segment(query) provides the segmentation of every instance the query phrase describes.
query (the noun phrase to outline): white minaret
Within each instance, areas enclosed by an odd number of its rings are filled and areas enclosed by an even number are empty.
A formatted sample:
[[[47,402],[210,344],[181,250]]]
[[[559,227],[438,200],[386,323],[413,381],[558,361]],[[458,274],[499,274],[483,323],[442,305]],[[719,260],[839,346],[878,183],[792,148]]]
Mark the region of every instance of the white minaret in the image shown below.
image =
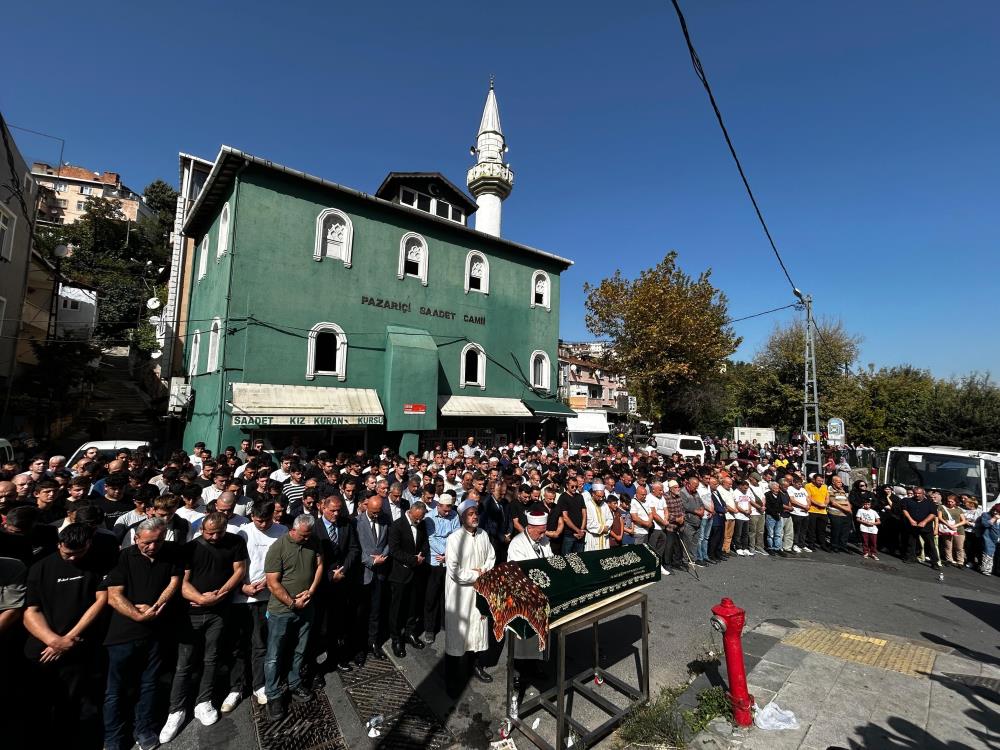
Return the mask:
[[[511,193],[514,177],[513,172],[503,160],[507,148],[501,126],[492,77],[479,129],[476,145],[469,150],[476,157],[478,163],[469,169],[467,176],[467,186],[477,200],[478,208],[475,214],[475,229],[499,238],[501,225],[501,203]]]

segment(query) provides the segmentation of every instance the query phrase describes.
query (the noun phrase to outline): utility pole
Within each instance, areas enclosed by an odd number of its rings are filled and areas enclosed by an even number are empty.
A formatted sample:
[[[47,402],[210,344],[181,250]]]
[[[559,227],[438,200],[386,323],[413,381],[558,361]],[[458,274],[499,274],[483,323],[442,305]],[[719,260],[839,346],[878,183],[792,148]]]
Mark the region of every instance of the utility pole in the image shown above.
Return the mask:
[[[815,326],[812,309],[812,297],[795,288],[793,292],[804,306],[806,315],[804,373],[803,426],[803,438],[810,434],[814,439],[813,445],[815,456],[811,457],[812,452],[807,441],[803,457],[803,467],[807,475],[821,470],[822,462],[821,430],[819,420],[819,397],[815,353]]]

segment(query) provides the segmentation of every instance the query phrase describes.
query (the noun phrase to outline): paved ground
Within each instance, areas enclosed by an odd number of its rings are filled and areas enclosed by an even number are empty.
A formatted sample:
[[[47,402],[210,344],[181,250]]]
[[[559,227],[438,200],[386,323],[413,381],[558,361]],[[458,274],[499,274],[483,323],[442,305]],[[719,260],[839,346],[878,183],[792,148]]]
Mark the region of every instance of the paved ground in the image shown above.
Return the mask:
[[[774,641],[748,674],[748,685],[759,707],[772,703],[795,714],[799,728],[768,732],[755,727],[734,731],[726,722],[718,722],[690,743],[699,750],[825,750],[829,748],[850,748],[854,750],[944,750],[952,748],[1000,748],[1000,727],[997,722],[1000,705],[1000,667],[948,653],[938,646],[929,649],[924,641],[903,640],[887,635],[818,627],[812,623],[796,623],[796,628],[765,623],[754,634]]]
[[[653,689],[684,682],[688,676],[688,665],[713,645],[714,633],[708,625],[711,607],[726,595],[747,610],[747,630],[784,621],[807,621],[915,640],[935,648],[937,653],[951,653],[992,669],[1000,666],[997,631],[1000,626],[1000,577],[989,578],[966,570],[946,569],[943,583],[927,565],[906,565],[885,556],[880,564],[863,560],[857,555],[814,554],[791,559],[765,557],[739,558],[699,571],[700,579],[677,572],[649,589]],[[436,645],[399,661],[400,670],[422,700],[444,721],[458,748],[485,748],[496,736],[497,725],[504,715],[502,667],[493,669],[497,679],[491,686],[471,682],[457,704],[445,697],[442,665],[443,637]],[[601,626],[602,666],[624,679],[636,680],[636,657],[640,641],[640,620],[637,609]],[[190,724],[170,746],[182,748],[218,747],[235,748],[259,747],[246,704],[211,728]],[[326,690],[347,748],[376,746],[365,735],[362,723],[345,693],[339,677],[331,675]],[[567,650],[570,670],[586,669],[590,651],[588,634],[573,635]],[[875,678],[886,671],[879,670],[865,688],[876,692],[887,690],[895,677]],[[931,690],[941,691],[942,706],[950,689],[944,681],[928,681]],[[597,714],[578,703],[573,715],[591,721]],[[761,643],[752,647],[758,657],[774,644],[758,632]],[[913,742],[889,747],[959,748],[966,745],[922,745]],[[402,746],[400,734],[391,735],[392,742],[382,742],[385,747]],[[896,720],[905,736],[907,717],[901,713]],[[529,747],[523,738],[518,738],[518,747]],[[976,747],[998,747],[984,741]]]

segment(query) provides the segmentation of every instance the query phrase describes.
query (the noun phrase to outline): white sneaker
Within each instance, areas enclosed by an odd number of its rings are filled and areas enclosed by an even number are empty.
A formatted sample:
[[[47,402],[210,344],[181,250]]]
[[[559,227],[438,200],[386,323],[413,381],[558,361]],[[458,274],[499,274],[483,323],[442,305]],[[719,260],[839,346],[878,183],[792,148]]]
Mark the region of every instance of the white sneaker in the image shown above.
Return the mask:
[[[811,553],[812,551],[812,549],[807,547],[802,547],[802,551],[804,552]]]
[[[241,697],[242,697],[240,692],[232,692],[227,695],[220,708],[221,713],[228,713],[234,710],[240,701]]]
[[[254,691],[253,694],[255,698],[258,705],[266,705],[268,701],[266,696],[265,687],[261,687]]]
[[[200,721],[203,726],[209,726],[217,722],[219,717],[217,712],[209,701],[205,701],[195,706],[194,713],[194,717]]]
[[[667,568],[663,566],[661,566],[661,571],[663,575],[667,576],[671,575],[671,571]]]
[[[167,720],[159,735],[159,743],[164,744],[171,742],[177,734],[185,718],[186,713],[183,709],[178,711],[172,712],[168,715]]]
[[[745,549],[745,555],[749,557],[750,556],[754,556],[755,552],[751,549],[747,549],[746,551]]]
[[[802,548],[801,548],[797,545],[793,545],[792,550],[793,552],[797,554],[802,552]]]

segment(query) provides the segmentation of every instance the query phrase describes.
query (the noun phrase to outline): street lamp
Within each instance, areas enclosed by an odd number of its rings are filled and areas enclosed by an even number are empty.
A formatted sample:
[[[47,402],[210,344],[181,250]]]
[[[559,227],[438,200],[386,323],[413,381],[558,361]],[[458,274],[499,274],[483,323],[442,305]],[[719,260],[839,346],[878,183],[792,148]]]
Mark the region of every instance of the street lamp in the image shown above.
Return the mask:
[[[58,336],[59,291],[61,284],[61,268],[62,260],[71,254],[71,246],[60,243],[53,248],[53,255],[55,258],[55,277],[53,283],[51,302],[50,306],[51,312],[50,318],[52,323],[51,331],[47,332],[47,338],[53,338]]]

